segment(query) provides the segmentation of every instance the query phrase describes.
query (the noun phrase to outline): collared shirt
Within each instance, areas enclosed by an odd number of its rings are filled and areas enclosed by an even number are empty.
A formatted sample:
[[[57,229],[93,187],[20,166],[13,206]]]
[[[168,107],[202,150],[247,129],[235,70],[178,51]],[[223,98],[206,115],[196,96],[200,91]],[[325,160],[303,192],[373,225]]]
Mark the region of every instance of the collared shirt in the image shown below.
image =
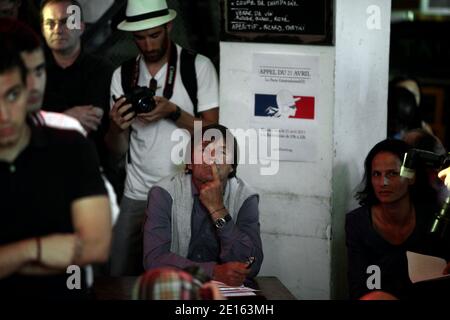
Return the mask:
[[[170,252],[171,236],[171,221],[172,199],[167,191],[159,187],[154,187],[150,190],[147,211],[147,217],[144,227],[144,265],[146,269],[168,266],[183,268],[194,265],[202,267],[209,276],[213,276],[213,269],[216,264],[234,261],[245,262],[250,256],[254,256],[256,260],[251,270],[249,277],[255,276],[259,271],[263,258],[262,246],[260,235],[258,200],[256,195],[249,197],[244,203],[239,211],[236,221],[232,220],[226,223],[222,229],[217,229],[214,225],[210,215],[199,199],[198,192],[194,184],[192,184],[192,194],[194,201],[191,218],[191,237],[187,259]]]
[[[13,162],[0,161],[0,245],[5,245],[25,239],[57,233],[72,233],[74,230],[72,222],[71,206],[75,200],[94,195],[107,195],[100,173],[97,157],[91,143],[78,133],[74,131],[31,126],[31,136],[29,144],[17,157]],[[69,293],[66,286],[67,274],[39,277],[26,277],[14,275],[0,281],[0,296],[25,295],[40,292],[44,298],[47,295],[57,297],[61,294]]]

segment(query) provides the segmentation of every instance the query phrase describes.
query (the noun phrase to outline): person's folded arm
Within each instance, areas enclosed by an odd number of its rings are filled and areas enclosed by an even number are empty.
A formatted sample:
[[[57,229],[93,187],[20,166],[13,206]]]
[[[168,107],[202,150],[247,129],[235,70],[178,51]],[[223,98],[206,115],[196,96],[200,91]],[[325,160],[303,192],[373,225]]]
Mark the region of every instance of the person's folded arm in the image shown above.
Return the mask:
[[[83,136],[77,133],[69,133],[66,138],[71,147],[64,152],[72,152],[66,159],[68,170],[61,172],[69,182],[65,187],[65,191],[70,199],[70,212],[66,212],[72,221],[73,231],[59,232],[40,236],[36,242],[34,259],[30,260],[28,256],[26,260],[19,263],[9,274],[16,272],[23,274],[52,274],[56,272],[64,272],[69,265],[75,264],[82,266],[93,263],[106,261],[108,257],[111,234],[111,222],[109,202],[106,193],[105,186],[100,173],[98,159],[94,148]],[[61,215],[66,214],[61,211]],[[19,255],[23,251],[18,251]]]
[[[255,261],[251,268],[251,271],[248,277],[253,277],[257,275],[262,264],[263,258],[262,242],[260,236],[260,227],[259,218],[258,199],[258,195],[253,195],[244,202],[238,213],[236,221],[232,220],[227,223],[223,228],[217,231],[220,241],[221,247],[220,258],[222,262],[229,262],[233,261],[246,262],[249,257],[255,257]]]
[[[88,264],[105,262],[108,258],[111,239],[111,210],[104,182],[99,169],[99,162],[97,154],[92,144],[84,141],[79,141],[78,149],[81,154],[76,160],[70,173],[69,178],[73,185],[68,189],[71,199],[71,216],[74,232],[77,238],[73,263],[82,266]]]
[[[85,197],[77,200],[72,203],[72,216],[75,232],[77,236],[76,252],[74,258],[74,263],[81,266],[93,263],[100,263],[105,262],[108,258],[111,239],[111,215],[108,197],[103,195]]]
[[[215,262],[196,262],[176,254],[170,251],[171,243],[171,217],[172,199],[167,191],[159,187],[153,187],[149,193],[148,203],[146,211],[146,220],[144,224],[144,259],[143,263],[146,270],[160,267],[169,266],[180,268],[185,268],[191,266],[199,266],[211,277],[213,273],[213,269],[216,264]]]
[[[443,273],[445,275],[446,275],[450,274],[450,262],[447,261],[447,266],[444,268]]]
[[[37,261],[38,257],[38,244],[36,238],[31,238],[20,241],[0,246],[0,279],[7,277],[17,272],[26,265],[33,262]]]
[[[35,260],[22,266],[17,272],[18,274],[27,275],[45,275],[61,273],[65,272],[66,268],[73,263],[76,250],[77,236],[73,233],[57,233],[35,238],[37,248],[37,256]]]
[[[32,275],[42,275],[59,273],[64,272],[67,267],[73,264],[82,266],[93,263],[105,262],[108,258],[111,235],[111,221],[109,210],[109,202],[106,196],[91,196],[78,199],[72,203],[72,218],[75,232],[68,234],[53,234],[40,237],[40,249],[37,249],[37,241],[34,237],[36,252],[40,250],[39,256],[32,260],[22,264],[16,271],[21,274]]]

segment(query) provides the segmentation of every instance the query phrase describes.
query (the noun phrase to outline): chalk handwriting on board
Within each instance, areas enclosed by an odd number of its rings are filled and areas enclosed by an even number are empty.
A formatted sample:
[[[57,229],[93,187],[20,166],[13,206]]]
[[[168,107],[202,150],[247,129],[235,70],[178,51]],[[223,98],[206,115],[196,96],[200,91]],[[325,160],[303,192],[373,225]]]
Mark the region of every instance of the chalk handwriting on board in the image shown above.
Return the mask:
[[[221,0],[222,8],[224,13],[222,23],[222,40],[242,40],[246,39],[252,41],[262,40],[263,42],[308,43],[332,43],[332,17],[333,5],[331,1],[327,0],[316,0],[312,1],[298,0]]]
[[[231,31],[240,31],[245,30],[267,32],[282,32],[286,30],[295,30],[295,25],[289,24],[291,20],[285,10],[277,11],[269,9],[263,10],[255,4],[263,5],[263,0],[256,1],[250,0],[245,1],[235,1],[235,7],[231,9],[234,16],[230,26]],[[267,1],[267,8],[273,7],[277,4],[284,1]],[[290,2],[292,7],[294,3],[297,5],[296,1]],[[251,8],[251,6],[256,6],[256,8]],[[233,1],[231,3],[233,6]],[[244,7],[239,7],[241,5]],[[303,25],[302,29],[304,29]]]
[[[315,13],[320,15],[323,14],[323,5],[313,6],[299,0],[237,0],[228,2],[228,24],[227,28],[229,32],[255,32],[268,33],[291,34],[303,33],[307,31],[307,27],[310,23],[310,15]],[[308,33],[323,33],[323,29],[318,32],[309,32]]]

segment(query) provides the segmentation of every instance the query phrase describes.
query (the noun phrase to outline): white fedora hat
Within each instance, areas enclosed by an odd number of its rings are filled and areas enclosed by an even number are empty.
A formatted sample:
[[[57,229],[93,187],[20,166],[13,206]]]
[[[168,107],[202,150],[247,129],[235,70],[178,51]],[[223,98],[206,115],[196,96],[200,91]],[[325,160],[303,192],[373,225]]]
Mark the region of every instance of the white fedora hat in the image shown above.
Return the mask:
[[[126,19],[118,25],[118,30],[129,31],[140,31],[156,27],[164,24],[172,20],[176,17],[176,11],[169,9],[165,0],[128,0],[126,11]]]

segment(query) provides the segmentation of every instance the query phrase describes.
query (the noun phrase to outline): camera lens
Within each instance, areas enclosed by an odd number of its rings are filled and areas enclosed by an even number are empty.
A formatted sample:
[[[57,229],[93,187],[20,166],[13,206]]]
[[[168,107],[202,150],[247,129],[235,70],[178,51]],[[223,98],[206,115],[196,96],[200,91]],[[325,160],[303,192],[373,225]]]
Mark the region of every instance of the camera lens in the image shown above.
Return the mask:
[[[139,113],[146,113],[152,111],[154,103],[153,102],[153,98],[147,96],[140,99],[137,104],[138,105],[138,109],[137,107]]]

